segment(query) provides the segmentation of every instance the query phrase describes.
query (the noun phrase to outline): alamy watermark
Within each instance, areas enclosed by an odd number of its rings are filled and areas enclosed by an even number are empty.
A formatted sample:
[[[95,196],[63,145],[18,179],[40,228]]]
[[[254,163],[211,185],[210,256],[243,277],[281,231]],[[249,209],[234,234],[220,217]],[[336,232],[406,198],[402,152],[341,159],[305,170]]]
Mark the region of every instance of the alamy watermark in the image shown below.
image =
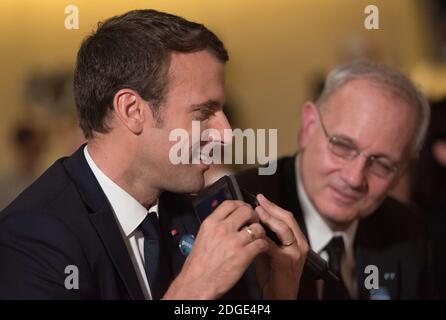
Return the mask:
[[[70,30],[78,30],[79,28],[79,8],[75,5],[70,4],[65,7],[64,12],[66,15],[64,22],[64,25],[65,29]]]
[[[75,265],[67,265],[65,268],[64,273],[69,275],[65,277],[64,285],[67,290],[78,290],[79,288],[79,270],[77,266]]]
[[[378,30],[380,29],[379,20],[379,10],[378,6],[374,5],[367,5],[364,10],[364,14],[368,14],[367,15],[364,21],[364,27],[368,30]]]
[[[170,132],[169,141],[173,141],[177,142],[171,148],[169,154],[169,159],[172,164],[197,164],[201,163],[208,164],[244,164],[244,155],[246,154],[246,164],[253,164],[257,163],[263,165],[258,169],[259,175],[271,175],[275,173],[277,168],[277,163],[274,161],[277,157],[277,129],[258,129],[255,131],[251,128],[243,130],[239,129],[227,129],[223,130],[223,137],[218,130],[211,128],[206,129],[201,132],[200,121],[192,121],[192,128],[191,137],[187,130],[180,128],[175,129]]]

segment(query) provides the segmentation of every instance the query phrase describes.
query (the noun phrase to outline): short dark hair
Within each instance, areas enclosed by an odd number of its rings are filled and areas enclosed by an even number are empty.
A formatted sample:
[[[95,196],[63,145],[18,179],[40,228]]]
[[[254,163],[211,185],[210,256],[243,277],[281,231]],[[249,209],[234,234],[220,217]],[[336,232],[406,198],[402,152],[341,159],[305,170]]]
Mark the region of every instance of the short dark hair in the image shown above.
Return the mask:
[[[220,61],[224,63],[228,60],[228,54],[223,44],[216,35],[201,24],[192,22],[177,16],[153,10],[134,10],[119,16],[113,17],[98,25],[98,29],[86,38],[79,49],[74,76],[74,95],[81,128],[86,138],[93,138],[93,132],[107,133],[109,129],[106,123],[108,112],[113,109],[113,99],[116,92],[124,88],[129,88],[136,91],[145,100],[150,102],[154,115],[159,119],[159,109],[168,91],[168,70],[170,63],[170,56],[171,52],[190,53],[205,50],[209,51]]]

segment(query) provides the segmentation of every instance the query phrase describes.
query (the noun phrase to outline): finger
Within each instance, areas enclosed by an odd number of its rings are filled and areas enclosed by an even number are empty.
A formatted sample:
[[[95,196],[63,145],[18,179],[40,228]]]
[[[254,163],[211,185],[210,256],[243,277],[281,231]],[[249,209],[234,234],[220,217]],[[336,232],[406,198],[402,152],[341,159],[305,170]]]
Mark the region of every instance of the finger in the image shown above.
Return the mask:
[[[248,244],[257,239],[260,239],[265,238],[265,231],[263,227],[258,223],[254,223],[242,228],[238,233],[237,235],[242,246],[243,245],[244,246]]]
[[[282,243],[288,243],[293,242],[295,238],[293,230],[284,222],[270,215],[263,207],[259,206],[255,208],[256,212],[257,212],[262,223],[266,225],[270,230],[274,232]]]
[[[258,194],[256,198],[259,202],[260,205],[269,213],[276,218],[282,220],[288,220],[292,215],[290,212],[285,210],[269,200],[262,194]]]
[[[247,260],[249,261],[253,261],[260,253],[268,251],[269,245],[266,239],[262,238],[253,241],[247,244],[244,248],[244,256],[245,254]]]
[[[241,201],[237,200],[226,200],[220,204],[211,214],[208,219],[209,219],[213,220],[217,222],[225,219],[233,212],[238,208],[242,206],[246,206],[247,204]]]
[[[239,207],[234,211],[224,220],[223,219],[224,223],[230,224],[229,225],[231,230],[237,231],[241,229],[243,226],[254,223],[259,221],[259,219],[257,213],[248,205],[243,205]]]
[[[286,223],[293,233],[298,242],[306,242],[306,239],[299,226],[292,213],[283,209],[272,202],[266,198],[263,194],[258,194],[257,198],[261,206],[272,216]],[[290,243],[288,241],[284,243]],[[290,240],[292,239],[287,239]]]

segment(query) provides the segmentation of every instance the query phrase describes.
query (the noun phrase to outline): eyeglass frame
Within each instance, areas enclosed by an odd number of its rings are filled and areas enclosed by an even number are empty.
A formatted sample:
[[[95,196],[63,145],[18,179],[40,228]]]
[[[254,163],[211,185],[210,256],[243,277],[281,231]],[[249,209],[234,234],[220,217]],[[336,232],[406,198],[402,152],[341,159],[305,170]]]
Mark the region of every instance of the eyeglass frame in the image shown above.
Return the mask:
[[[352,161],[356,159],[359,155],[363,155],[366,159],[366,169],[370,169],[373,163],[378,163],[384,167],[388,166],[375,161],[378,159],[384,157],[373,155],[366,155],[361,151],[359,149],[354,143],[351,143],[354,148],[350,149],[356,153],[352,156],[343,156],[336,153],[333,149],[333,142],[337,139],[343,139],[335,135],[330,135],[327,130],[323,122],[321,112],[318,107],[316,107],[321,127],[327,140],[329,150],[336,156],[340,158],[345,160]],[[378,174],[375,172],[370,172],[381,178],[387,179],[389,180],[395,176],[399,170],[399,166],[393,162],[389,167],[389,172],[386,176]],[[388,161],[392,162],[391,160]]]

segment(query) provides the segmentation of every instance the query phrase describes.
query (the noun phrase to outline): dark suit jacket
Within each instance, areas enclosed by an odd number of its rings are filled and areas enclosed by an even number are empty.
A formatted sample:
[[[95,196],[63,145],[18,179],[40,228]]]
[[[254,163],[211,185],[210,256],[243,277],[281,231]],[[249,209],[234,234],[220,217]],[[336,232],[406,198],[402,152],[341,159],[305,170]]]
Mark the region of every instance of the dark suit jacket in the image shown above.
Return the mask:
[[[354,251],[359,299],[369,299],[371,293],[364,287],[364,281],[368,274],[363,273],[366,265],[374,265],[378,267],[379,273],[379,287],[386,290],[390,295],[390,299],[411,299],[431,297],[432,293],[431,283],[429,274],[430,270],[429,248],[424,223],[420,217],[396,200],[387,197],[372,215],[359,221],[354,244]],[[255,194],[262,193],[271,200],[283,208],[293,213],[305,236],[307,236],[307,231],[298,199],[295,177],[295,156],[278,159],[277,170],[274,175],[258,175],[257,167],[237,174],[237,180],[241,187]],[[300,299],[317,299],[316,283],[309,273],[303,272],[299,294]]]
[[[70,157],[59,159],[39,178],[10,204],[0,215],[0,299],[144,299],[137,276],[110,205],[85,159],[82,147]],[[196,234],[199,227],[198,221],[192,211],[189,199],[185,196],[164,192],[159,199],[159,215],[163,241],[169,252],[170,266],[174,276],[179,273],[185,259],[178,247],[180,238],[186,234]],[[249,287],[241,281],[223,298],[255,298]],[[65,280],[72,272],[65,273],[66,266],[77,266],[79,273],[79,289],[66,289]],[[178,232],[174,235],[170,234],[173,229]]]

